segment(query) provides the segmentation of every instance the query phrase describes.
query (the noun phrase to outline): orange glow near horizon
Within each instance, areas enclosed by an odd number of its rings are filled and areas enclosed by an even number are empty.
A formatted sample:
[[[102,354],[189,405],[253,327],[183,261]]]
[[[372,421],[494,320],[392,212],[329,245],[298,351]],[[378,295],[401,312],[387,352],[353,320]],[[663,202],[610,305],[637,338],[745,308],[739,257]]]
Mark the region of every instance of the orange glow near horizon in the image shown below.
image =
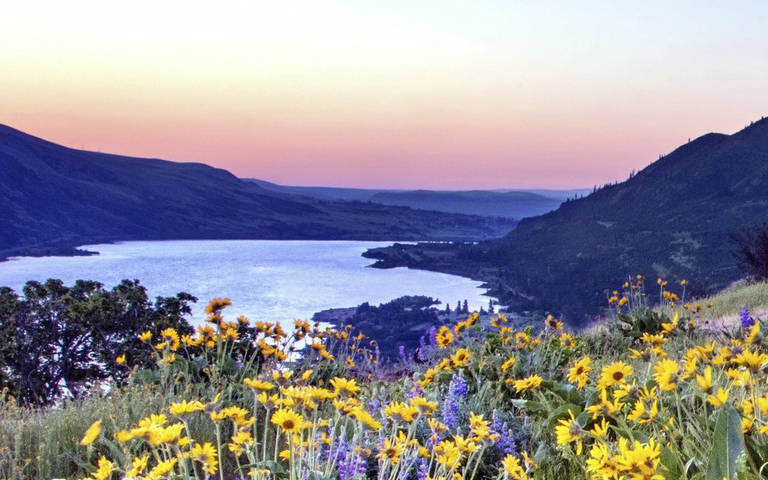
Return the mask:
[[[304,0],[290,6],[228,0],[216,8],[204,4],[139,0],[128,9],[90,0],[59,2],[35,0],[12,6],[0,37],[5,48],[0,53],[0,123],[66,146],[126,155],[208,163],[239,175],[285,184],[386,188],[582,188],[623,179],[689,139],[713,131],[732,133],[766,113],[764,86],[768,80],[767,41],[759,28],[748,28],[768,13],[768,6],[742,1],[739,6],[672,6],[658,0],[628,7],[600,0],[587,9],[563,1],[544,6],[536,2],[456,2],[451,4],[330,0],[321,6]]]

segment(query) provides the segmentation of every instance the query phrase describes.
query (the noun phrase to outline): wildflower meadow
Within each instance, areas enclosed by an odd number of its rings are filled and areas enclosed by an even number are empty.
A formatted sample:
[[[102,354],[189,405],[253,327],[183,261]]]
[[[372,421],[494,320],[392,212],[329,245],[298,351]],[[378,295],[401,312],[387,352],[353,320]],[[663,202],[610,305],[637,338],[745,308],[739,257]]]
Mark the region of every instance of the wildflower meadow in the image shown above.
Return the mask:
[[[159,479],[311,479],[315,480],[560,479],[765,479],[768,462],[768,326],[741,308],[740,321],[724,329],[712,329],[702,319],[709,306],[685,300],[685,281],[674,293],[659,279],[659,302],[651,305],[643,277],[633,277],[619,290],[608,292],[609,320],[589,331],[573,332],[551,315],[524,326],[502,314],[470,314],[462,321],[426,332],[422,346],[395,363],[381,364],[374,340],[348,326],[327,329],[297,319],[287,331],[281,324],[226,318],[228,299],[215,299],[207,306],[207,322],[194,333],[180,335],[172,326],[143,332],[131,350],[118,352],[115,359],[126,380],[96,386],[87,396],[44,407],[20,406],[7,394],[0,412],[0,476],[6,478]]]

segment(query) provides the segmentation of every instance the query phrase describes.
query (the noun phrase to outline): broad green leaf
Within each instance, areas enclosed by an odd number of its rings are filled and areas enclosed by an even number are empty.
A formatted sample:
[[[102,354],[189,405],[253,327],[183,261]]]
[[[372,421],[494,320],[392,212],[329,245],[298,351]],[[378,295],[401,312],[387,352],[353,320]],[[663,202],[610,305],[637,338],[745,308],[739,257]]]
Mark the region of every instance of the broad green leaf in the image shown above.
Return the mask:
[[[574,417],[578,417],[581,412],[581,408],[576,405],[572,404],[565,404],[560,406],[553,410],[545,421],[546,424],[550,430],[558,425],[558,420],[563,419],[570,419],[570,415],[569,412],[573,413]]]
[[[634,441],[638,441],[643,444],[648,443],[650,438],[647,434],[637,431],[630,429],[624,429],[617,426],[611,425],[610,428],[616,432],[620,436],[629,440]]]
[[[738,479],[737,473],[740,468],[740,462],[744,462],[745,448],[740,416],[728,402],[720,411],[717,417],[712,444],[712,448],[709,458],[706,475],[707,480]]]
[[[663,445],[660,450],[660,461],[663,471],[665,480],[677,480],[684,477],[683,466],[678,456],[669,448]]]
[[[564,384],[559,382],[551,382],[550,390],[557,395],[564,401],[570,403],[581,403],[581,396],[575,385],[568,384]]]

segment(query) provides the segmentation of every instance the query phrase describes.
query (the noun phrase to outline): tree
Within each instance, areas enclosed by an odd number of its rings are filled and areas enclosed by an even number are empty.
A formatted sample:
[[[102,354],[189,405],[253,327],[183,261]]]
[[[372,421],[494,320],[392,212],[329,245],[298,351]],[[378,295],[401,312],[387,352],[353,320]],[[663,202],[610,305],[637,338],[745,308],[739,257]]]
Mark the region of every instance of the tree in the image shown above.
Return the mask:
[[[5,387],[24,405],[48,405],[64,395],[76,399],[97,383],[110,379],[121,382],[128,372],[116,362],[117,355],[127,352],[138,357],[131,360],[134,365],[150,362],[140,357],[145,349],[138,348],[138,335],[147,329],[157,332],[163,328],[174,327],[181,335],[193,333],[193,329],[183,317],[192,312],[189,303],[197,299],[183,292],[174,297],[158,297],[155,304],[148,299],[145,288],[136,281],[125,280],[110,291],[105,290],[102,284],[92,281],[77,281],[73,287],[66,287],[61,280],[50,279],[44,283],[31,281],[24,286],[22,299],[10,288],[0,287],[0,386]]]
[[[736,246],[736,250],[735,254],[739,267],[744,273],[753,278],[760,281],[768,280],[768,223],[764,223],[759,226],[748,227],[736,234],[732,235],[732,239]]]

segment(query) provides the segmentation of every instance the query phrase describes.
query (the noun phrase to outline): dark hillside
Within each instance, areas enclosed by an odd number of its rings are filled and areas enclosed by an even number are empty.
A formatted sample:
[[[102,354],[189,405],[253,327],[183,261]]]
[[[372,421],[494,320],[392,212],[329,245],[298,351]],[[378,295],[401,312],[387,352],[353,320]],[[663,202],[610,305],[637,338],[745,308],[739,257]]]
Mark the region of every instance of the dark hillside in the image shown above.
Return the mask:
[[[585,198],[565,203],[557,211],[521,222],[515,231],[491,247],[497,265],[506,269],[516,285],[524,286],[527,292],[537,297],[554,299],[559,308],[593,312],[601,305],[605,305],[604,290],[620,284],[626,275],[638,273],[676,281],[687,279],[704,288],[719,288],[739,277],[729,235],[745,226],[760,223],[768,218],[768,121],[762,120],[734,135],[708,134],[676,149],[625,182],[604,188]]]
[[[242,181],[227,171],[196,163],[179,163],[160,160],[135,158],[69,149],[0,125],[0,208],[3,212],[3,226],[0,230],[0,258],[10,255],[72,253],[72,247],[80,244],[120,240],[185,239],[386,239],[437,240],[500,237],[515,225],[507,220],[416,211],[411,209],[347,202],[322,201],[268,191],[251,182]]]
[[[732,135],[708,134],[684,145],[655,162],[625,182],[605,187],[584,198],[566,202],[556,211],[537,217],[523,219],[515,230],[502,239],[456,250],[451,264],[443,251],[438,262],[429,262],[429,247],[400,248],[397,254],[378,251],[374,256],[386,260],[388,265],[409,264],[408,258],[419,258],[421,268],[458,272],[494,271],[485,278],[507,293],[507,302],[563,312],[577,324],[606,305],[605,290],[620,286],[630,273],[662,278],[675,282],[686,278],[697,291],[722,287],[740,277],[729,236],[740,229],[768,221],[768,119],[763,119]]]

